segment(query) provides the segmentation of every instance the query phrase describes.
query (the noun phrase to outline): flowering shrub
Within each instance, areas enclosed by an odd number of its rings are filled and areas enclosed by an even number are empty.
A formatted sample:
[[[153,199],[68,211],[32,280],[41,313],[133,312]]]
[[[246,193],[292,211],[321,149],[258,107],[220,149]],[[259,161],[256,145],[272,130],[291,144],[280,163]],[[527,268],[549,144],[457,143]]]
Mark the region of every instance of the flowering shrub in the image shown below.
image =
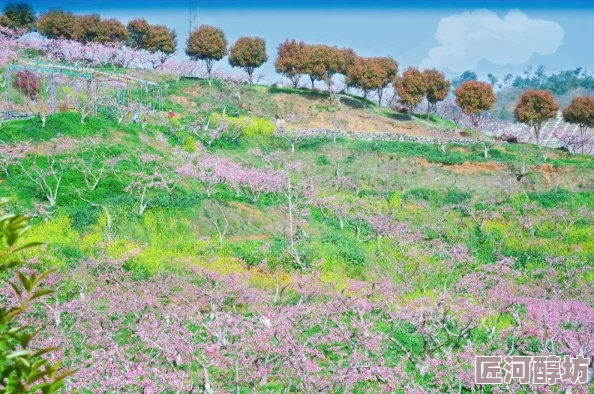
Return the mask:
[[[40,93],[41,87],[41,81],[39,76],[31,71],[27,70],[16,72],[15,78],[13,82],[13,87],[25,95],[30,99],[34,99],[38,97]]]
[[[242,127],[244,135],[249,138],[263,138],[271,136],[275,130],[275,125],[269,120],[265,118],[256,118],[247,117],[238,119],[238,124]]]

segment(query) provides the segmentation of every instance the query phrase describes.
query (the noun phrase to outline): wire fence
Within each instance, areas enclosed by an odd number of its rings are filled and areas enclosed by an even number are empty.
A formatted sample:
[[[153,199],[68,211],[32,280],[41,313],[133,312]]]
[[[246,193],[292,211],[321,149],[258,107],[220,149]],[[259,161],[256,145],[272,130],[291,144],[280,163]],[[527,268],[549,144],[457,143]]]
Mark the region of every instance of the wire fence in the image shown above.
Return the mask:
[[[29,61],[19,61],[10,65],[5,69],[1,86],[3,90],[3,102],[0,111],[5,119],[18,119],[39,115],[44,125],[46,117],[57,112],[76,111],[80,113],[82,123],[87,116],[100,116],[111,117],[121,122],[128,121],[139,123],[149,118],[159,118],[163,121],[163,95],[161,86],[157,83],[121,74],[110,73],[89,68]]]

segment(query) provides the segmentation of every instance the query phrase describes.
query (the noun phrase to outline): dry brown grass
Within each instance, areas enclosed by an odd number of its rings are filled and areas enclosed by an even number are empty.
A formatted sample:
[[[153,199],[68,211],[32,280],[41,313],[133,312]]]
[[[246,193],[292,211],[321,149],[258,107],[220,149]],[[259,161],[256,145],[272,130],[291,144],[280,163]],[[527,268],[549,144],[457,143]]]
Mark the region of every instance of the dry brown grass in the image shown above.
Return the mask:
[[[365,132],[382,131],[421,136],[429,136],[429,133],[421,127],[392,119],[380,113],[376,113],[362,108],[354,108],[342,103],[342,109],[335,112],[331,112],[317,109],[315,105],[330,106],[330,102],[326,99],[315,97],[286,94],[276,94],[272,97],[279,109],[279,113],[285,116],[292,114],[296,115],[301,121],[299,124],[291,126],[296,129],[303,128],[314,128],[349,131]]]
[[[184,93],[191,97],[199,97],[204,93],[205,89],[204,87],[203,87],[199,84],[193,84],[193,85],[183,90]]]
[[[255,218],[260,218],[263,216],[263,212],[247,204],[232,201],[228,203],[230,204],[229,205],[234,208],[240,213],[242,213]]]
[[[425,158],[414,158],[416,159],[412,159],[411,162],[413,167],[420,167],[424,168],[431,167],[434,165]]]
[[[194,101],[187,97],[172,95],[171,97],[170,95],[170,100],[175,104],[185,107],[190,108],[194,108],[198,105]]]

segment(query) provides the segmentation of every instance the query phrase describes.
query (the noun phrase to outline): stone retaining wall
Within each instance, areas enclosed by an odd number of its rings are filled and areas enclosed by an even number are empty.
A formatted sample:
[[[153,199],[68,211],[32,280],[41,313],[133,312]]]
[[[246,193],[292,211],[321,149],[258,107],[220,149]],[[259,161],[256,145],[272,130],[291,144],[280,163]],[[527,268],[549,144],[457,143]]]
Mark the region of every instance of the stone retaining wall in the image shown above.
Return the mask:
[[[355,139],[370,141],[398,141],[407,142],[430,143],[440,144],[442,141],[436,138],[411,135],[389,132],[352,132],[324,129],[305,129],[288,132],[277,133],[279,136],[291,139],[300,138],[313,138],[320,137],[332,139],[341,137]],[[475,141],[468,139],[447,139],[447,143],[466,144],[471,144]]]
[[[5,111],[4,113],[0,113],[0,118],[4,119],[5,120],[19,120],[32,118],[36,116],[34,113],[28,113],[12,111]]]

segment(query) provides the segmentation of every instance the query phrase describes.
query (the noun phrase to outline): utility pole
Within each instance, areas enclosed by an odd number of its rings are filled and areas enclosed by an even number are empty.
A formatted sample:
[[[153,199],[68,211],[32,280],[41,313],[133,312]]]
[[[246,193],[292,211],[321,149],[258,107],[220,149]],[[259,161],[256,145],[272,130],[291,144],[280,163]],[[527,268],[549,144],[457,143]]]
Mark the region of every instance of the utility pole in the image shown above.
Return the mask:
[[[199,18],[199,0],[189,0],[189,33],[187,34],[191,34],[194,29],[200,25]]]

